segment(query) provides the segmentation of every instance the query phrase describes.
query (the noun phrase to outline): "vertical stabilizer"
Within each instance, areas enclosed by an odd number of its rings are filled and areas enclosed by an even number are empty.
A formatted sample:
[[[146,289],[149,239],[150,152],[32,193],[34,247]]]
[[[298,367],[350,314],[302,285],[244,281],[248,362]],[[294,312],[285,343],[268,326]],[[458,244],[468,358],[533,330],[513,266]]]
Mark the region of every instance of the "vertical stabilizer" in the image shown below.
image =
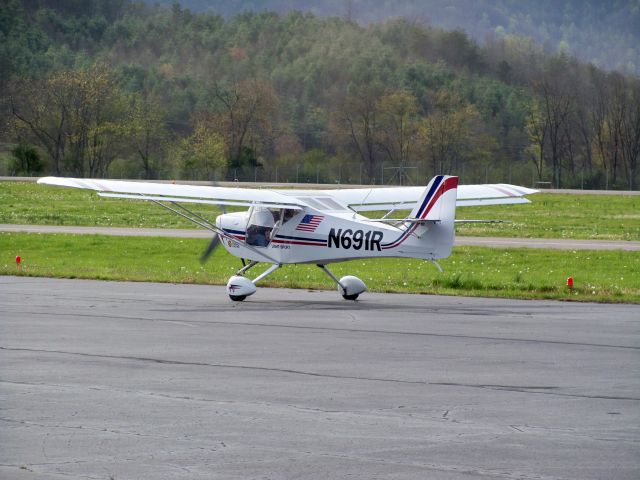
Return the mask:
[[[412,211],[409,218],[413,219],[434,220],[442,220],[446,218],[454,218],[457,194],[458,177],[439,175],[434,177],[425,189],[423,194]],[[453,197],[453,202],[450,201]]]
[[[455,232],[455,214],[457,194],[458,177],[452,176],[438,175],[432,179],[421,198],[412,211],[410,218],[415,219],[425,220],[426,224],[422,226],[414,225],[416,235],[424,239],[425,245],[433,254],[433,258],[447,258],[451,253]]]

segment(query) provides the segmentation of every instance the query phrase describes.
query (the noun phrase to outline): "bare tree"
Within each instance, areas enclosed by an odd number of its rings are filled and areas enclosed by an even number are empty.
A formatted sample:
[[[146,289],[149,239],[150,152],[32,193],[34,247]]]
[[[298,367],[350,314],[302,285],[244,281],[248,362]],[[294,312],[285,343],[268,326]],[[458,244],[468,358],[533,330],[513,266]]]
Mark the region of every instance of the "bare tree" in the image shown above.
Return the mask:
[[[471,144],[471,125],[479,118],[479,114],[472,105],[465,104],[460,96],[446,91],[442,91],[436,94],[435,103],[435,111],[423,120],[420,127],[420,138],[427,156],[431,161],[431,166],[433,174],[449,172],[456,168],[457,164]]]
[[[125,105],[113,78],[104,67],[96,65],[76,71],[63,71],[55,73],[44,80],[23,80],[19,88],[15,87],[11,102],[11,108],[15,126],[19,137],[25,137],[43,147],[50,156],[53,173],[59,175],[63,167],[80,176],[88,175],[92,176],[105,175],[108,166],[118,150]]]
[[[71,97],[73,92],[68,88],[64,74],[58,74],[44,80],[20,81],[12,84],[11,88],[13,92],[10,98],[11,112],[14,118],[13,127],[19,138],[28,138],[43,147],[49,155],[53,173],[58,176],[61,171],[61,161],[65,152],[67,138],[65,134],[68,124],[70,115],[68,111]]]
[[[637,174],[638,162],[640,155],[640,83],[631,81],[628,82],[625,94],[625,103],[626,107],[624,116],[622,116],[620,137],[621,141],[621,148],[629,190],[633,190],[635,186],[635,179]]]
[[[169,134],[165,120],[166,112],[158,99],[145,93],[131,95],[129,99],[130,107],[130,113],[128,121],[124,125],[127,140],[130,141],[142,165],[144,176],[147,180],[157,177],[160,158],[166,149],[169,138]]]
[[[376,177],[380,150],[377,143],[378,129],[378,114],[377,103],[379,99],[379,89],[374,86],[363,86],[347,96],[337,108],[332,123],[332,128],[337,144],[342,145],[346,143],[354,149],[363,165],[369,181],[373,181]]]
[[[532,159],[536,169],[538,180],[543,180],[543,171],[546,160],[545,149],[547,145],[548,129],[548,123],[542,112],[539,101],[534,101],[532,108],[527,118],[526,129],[533,146],[527,150],[531,153]]]
[[[241,166],[250,148],[255,162],[257,148],[264,148],[272,142],[274,126],[279,105],[279,99],[271,84],[257,79],[253,79],[238,83],[229,88],[224,88],[219,85],[215,85],[214,94],[215,98],[221,107],[221,112],[213,117],[212,128],[216,128],[225,140],[230,165]]]
[[[534,91],[540,96],[540,110],[543,120],[546,124],[546,138],[549,148],[549,158],[551,162],[553,185],[557,188],[562,187],[562,161],[568,149],[567,142],[571,140],[566,136],[568,123],[573,101],[573,93],[569,83],[565,80],[562,69],[566,67],[566,63],[561,61],[554,62],[548,71],[544,73],[542,78],[534,83]]]
[[[418,110],[416,98],[410,93],[406,91],[398,91],[387,94],[380,98],[376,105],[378,112],[379,126],[377,140],[379,146],[393,164],[398,167],[399,180],[402,184],[405,169],[408,165],[417,137],[417,114]]]

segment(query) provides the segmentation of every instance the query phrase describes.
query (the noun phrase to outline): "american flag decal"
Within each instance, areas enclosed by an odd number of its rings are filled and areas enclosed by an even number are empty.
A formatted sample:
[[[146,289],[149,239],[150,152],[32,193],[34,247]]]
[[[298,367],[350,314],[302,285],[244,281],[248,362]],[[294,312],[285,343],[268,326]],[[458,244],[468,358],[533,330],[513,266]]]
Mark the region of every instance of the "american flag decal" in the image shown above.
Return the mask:
[[[324,216],[318,215],[314,215],[306,214],[300,222],[296,228],[297,231],[314,232],[318,226],[324,218]]]

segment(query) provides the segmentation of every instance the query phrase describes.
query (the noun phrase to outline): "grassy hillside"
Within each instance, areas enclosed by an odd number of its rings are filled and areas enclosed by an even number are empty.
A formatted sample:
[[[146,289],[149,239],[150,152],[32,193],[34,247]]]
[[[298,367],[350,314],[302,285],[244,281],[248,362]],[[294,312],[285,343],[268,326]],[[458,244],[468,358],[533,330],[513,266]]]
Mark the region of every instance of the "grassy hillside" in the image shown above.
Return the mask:
[[[215,11],[229,17],[248,10],[273,10],[282,13],[295,9],[312,12],[317,15],[337,16],[351,19],[366,24],[402,16],[429,23],[440,28],[449,29],[461,28],[481,44],[490,36],[518,35],[532,38],[552,51],[565,50],[585,61],[610,69],[623,67],[636,74],[640,73],[639,51],[637,46],[640,42],[640,9],[637,2],[627,0],[602,2],[598,0],[529,1],[487,0],[458,0],[454,2],[442,0],[403,0],[389,1],[367,0],[267,0],[263,1],[181,0],[182,5],[196,11]]]

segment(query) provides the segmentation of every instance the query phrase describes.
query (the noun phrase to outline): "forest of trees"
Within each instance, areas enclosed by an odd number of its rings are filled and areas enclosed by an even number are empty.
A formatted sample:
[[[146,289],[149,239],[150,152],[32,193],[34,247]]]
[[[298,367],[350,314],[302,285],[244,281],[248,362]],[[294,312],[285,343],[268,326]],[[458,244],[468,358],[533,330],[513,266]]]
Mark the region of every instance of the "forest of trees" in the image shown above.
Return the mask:
[[[447,30],[462,29],[472,38],[482,44],[490,36],[518,35],[534,39],[549,52],[555,53],[562,50],[582,60],[607,69],[622,69],[631,73],[640,74],[640,2],[636,0],[469,0],[248,0],[180,0],[180,4],[194,11],[212,11],[229,18],[245,11],[274,11],[283,15],[295,9],[323,16],[337,16],[349,19],[365,25],[400,17],[416,19]],[[160,4],[171,5],[171,0],[160,0]]]
[[[0,146],[5,152],[4,173],[35,175],[43,173],[94,177],[268,180],[277,181],[423,184],[434,173],[457,173],[465,183],[490,181],[529,184],[543,181],[559,187],[636,189],[639,178],[640,136],[640,79],[632,74],[607,71],[579,61],[562,51],[552,54],[531,39],[508,34],[489,37],[482,47],[462,30],[445,31],[416,20],[395,19],[363,26],[346,17],[321,17],[308,13],[245,12],[228,18],[212,12],[193,13],[176,2],[166,7],[122,0],[106,2],[98,0],[6,0],[0,7]]]

